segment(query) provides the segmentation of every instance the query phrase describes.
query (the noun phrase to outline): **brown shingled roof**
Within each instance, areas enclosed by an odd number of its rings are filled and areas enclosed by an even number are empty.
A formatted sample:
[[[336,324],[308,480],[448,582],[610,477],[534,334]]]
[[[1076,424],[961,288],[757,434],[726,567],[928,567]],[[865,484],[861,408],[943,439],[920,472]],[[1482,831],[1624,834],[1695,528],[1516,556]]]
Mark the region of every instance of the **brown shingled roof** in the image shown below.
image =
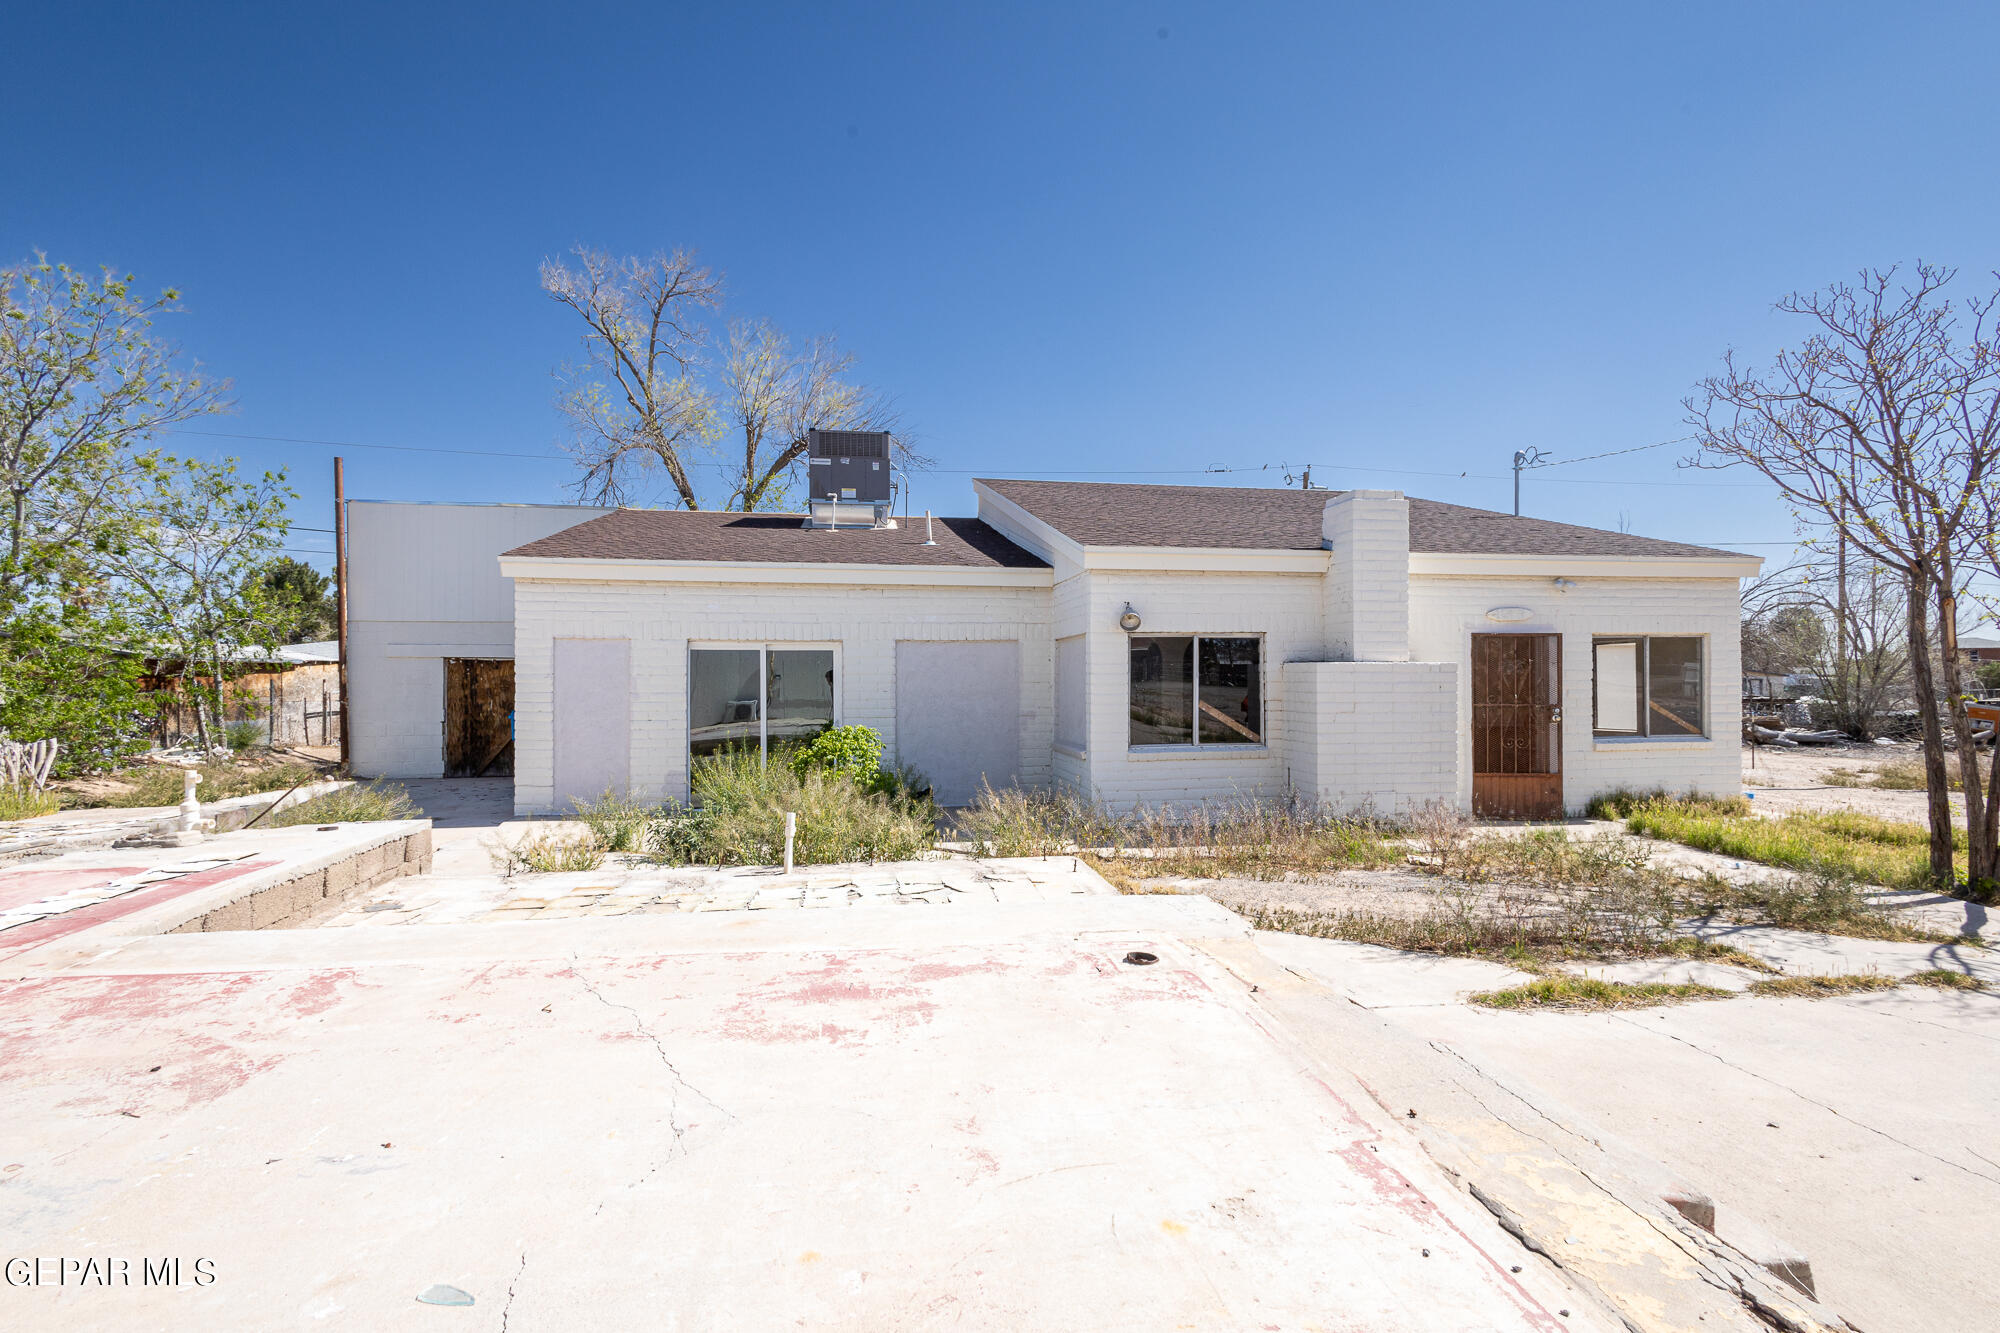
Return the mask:
[[[934,521],[935,546],[924,546],[925,528],[921,518],[896,529],[806,529],[801,515],[672,510],[621,509],[506,552],[508,556],[604,560],[745,561],[775,563],[824,563],[981,568],[1047,568],[1046,563],[975,518],[941,518]]]
[[[1321,514],[1335,491],[988,479],[979,482],[1081,545],[1300,550],[1321,549]],[[1413,498],[1409,500],[1411,551],[1429,553],[1586,556],[1727,557],[1738,553]]]

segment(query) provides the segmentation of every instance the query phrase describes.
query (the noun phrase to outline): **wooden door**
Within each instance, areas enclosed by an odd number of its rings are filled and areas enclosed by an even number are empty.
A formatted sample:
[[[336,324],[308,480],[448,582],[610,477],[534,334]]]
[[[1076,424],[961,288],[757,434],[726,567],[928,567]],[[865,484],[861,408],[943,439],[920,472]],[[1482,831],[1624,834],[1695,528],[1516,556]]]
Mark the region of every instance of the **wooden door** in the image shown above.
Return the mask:
[[[512,774],[512,717],[514,709],[514,677],[512,660],[470,659],[445,659],[444,775],[448,777],[503,776]]]
[[[1564,814],[1561,768],[1561,656],[1559,636],[1544,634],[1475,634],[1472,638],[1473,803],[1475,816],[1500,819],[1555,819]]]

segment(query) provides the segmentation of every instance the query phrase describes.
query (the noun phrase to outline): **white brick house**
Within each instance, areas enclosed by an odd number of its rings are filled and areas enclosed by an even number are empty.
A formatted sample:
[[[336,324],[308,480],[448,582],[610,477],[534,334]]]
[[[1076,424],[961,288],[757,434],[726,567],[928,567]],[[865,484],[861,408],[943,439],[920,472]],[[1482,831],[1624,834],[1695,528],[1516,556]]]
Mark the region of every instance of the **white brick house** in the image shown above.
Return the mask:
[[[687,799],[692,762],[726,744],[767,747],[834,722],[876,727],[894,761],[925,773],[946,803],[967,801],[980,785],[1062,786],[1118,806],[1289,794],[1388,812],[1440,798],[1494,817],[1552,816],[1617,787],[1729,792],[1738,785],[1738,580],[1759,567],[1754,557],[1366,491],[1322,492],[980,480],[978,518],[850,529],[809,527],[800,516],[643,510],[579,511],[577,524],[499,552],[497,574],[513,582],[513,763],[519,812],[551,811],[612,786],[646,799]],[[393,756],[408,772],[441,772],[443,760],[413,762],[407,742]],[[358,735],[370,735],[369,690],[357,676]]]

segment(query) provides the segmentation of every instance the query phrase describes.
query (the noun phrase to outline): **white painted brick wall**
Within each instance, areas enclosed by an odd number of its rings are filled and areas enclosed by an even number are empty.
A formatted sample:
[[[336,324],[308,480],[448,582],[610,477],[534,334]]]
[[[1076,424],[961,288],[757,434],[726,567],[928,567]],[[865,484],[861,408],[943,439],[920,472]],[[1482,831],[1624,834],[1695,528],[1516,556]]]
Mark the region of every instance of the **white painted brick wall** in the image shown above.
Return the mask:
[[[1287,703],[1284,743],[1292,762],[1292,786],[1299,794],[1344,810],[1367,808],[1378,814],[1396,814],[1437,800],[1461,803],[1456,736],[1458,666],[1447,662],[1294,662],[1283,666]]]
[[[895,756],[895,645],[898,640],[1018,640],[1021,646],[1021,784],[1037,788],[1050,782],[1054,684],[1047,589],[775,584],[614,583],[521,579],[516,581],[516,810],[523,814],[547,810],[554,801],[551,717],[551,644],[557,637],[623,637],[632,640],[632,743],[630,766],[634,795],[644,799],[687,798],[687,658],[689,642],[803,642],[839,644],[837,708],[843,723],[871,726],[883,735],[889,756]]]
[[[1470,635],[1475,632],[1557,633],[1562,638],[1564,801],[1569,810],[1579,813],[1592,797],[1621,787],[1728,794],[1740,791],[1740,659],[1738,582],[1734,579],[1579,578],[1568,592],[1558,592],[1548,578],[1474,578],[1419,575],[1411,580],[1411,649],[1417,657],[1455,663],[1459,667],[1457,719],[1461,797],[1469,803],[1471,788],[1470,696]],[[1596,740],[1592,734],[1591,636],[1610,633],[1704,636],[1707,739],[1642,741]],[[1527,608],[1530,619],[1505,624],[1488,620],[1487,611],[1502,606]]]
[[[1328,500],[1323,516],[1321,537],[1329,552],[1324,617],[1326,630],[1325,659],[1396,662],[1409,659],[1408,501],[1399,491],[1351,490]]]
[[[1289,785],[1283,731],[1287,702],[1281,665],[1288,660],[1323,657],[1322,578],[1312,574],[1099,571],[1083,573],[1058,585],[1058,596],[1067,597],[1061,633],[1084,632],[1087,638],[1088,758],[1058,769],[1075,790],[1118,808],[1183,804],[1208,799],[1282,796]],[[1263,637],[1264,747],[1129,748],[1129,639],[1117,622],[1128,600],[1142,617],[1141,635],[1258,635]]]

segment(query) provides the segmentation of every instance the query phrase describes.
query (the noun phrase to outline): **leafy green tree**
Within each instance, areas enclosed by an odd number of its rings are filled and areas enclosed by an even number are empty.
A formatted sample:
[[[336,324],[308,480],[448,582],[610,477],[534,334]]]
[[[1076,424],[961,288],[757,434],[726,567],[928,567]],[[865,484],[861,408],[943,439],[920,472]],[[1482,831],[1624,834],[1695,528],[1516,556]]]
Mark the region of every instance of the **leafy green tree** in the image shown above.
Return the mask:
[[[2000,691],[2000,662],[1987,662],[1980,664],[1976,671],[1976,677],[1981,689],[1985,691]]]
[[[0,631],[0,730],[17,739],[55,738],[62,743],[54,770],[60,777],[103,770],[148,747],[152,714],[139,688],[140,660],[127,649],[128,628],[117,617],[87,605],[49,600],[16,612]]]
[[[288,613],[288,623],[282,632],[283,642],[292,644],[332,639],[337,633],[337,606],[330,577],[307,563],[290,556],[282,556],[270,561],[256,576],[273,603]]]
[[[127,537],[109,557],[109,566],[124,596],[135,634],[160,661],[164,674],[177,676],[195,712],[197,739],[206,747],[222,736],[221,711],[230,678],[245,669],[246,661],[275,650],[293,619],[293,605],[267,588],[260,575],[276,556],[287,531],[286,501],[298,497],[285,486],[283,472],[267,472],[255,480],[239,477],[233,458],[219,463],[165,459],[149,465]]]
[[[100,556],[117,544],[129,520],[134,458],[160,429],[224,408],[224,386],[177,367],[178,351],[151,334],[154,317],[177,309],[178,293],[170,289],[153,298],[137,295],[133,278],[105,271],[96,279],[37,255],[36,260],[0,270],[0,616],[62,578],[86,576]]]

